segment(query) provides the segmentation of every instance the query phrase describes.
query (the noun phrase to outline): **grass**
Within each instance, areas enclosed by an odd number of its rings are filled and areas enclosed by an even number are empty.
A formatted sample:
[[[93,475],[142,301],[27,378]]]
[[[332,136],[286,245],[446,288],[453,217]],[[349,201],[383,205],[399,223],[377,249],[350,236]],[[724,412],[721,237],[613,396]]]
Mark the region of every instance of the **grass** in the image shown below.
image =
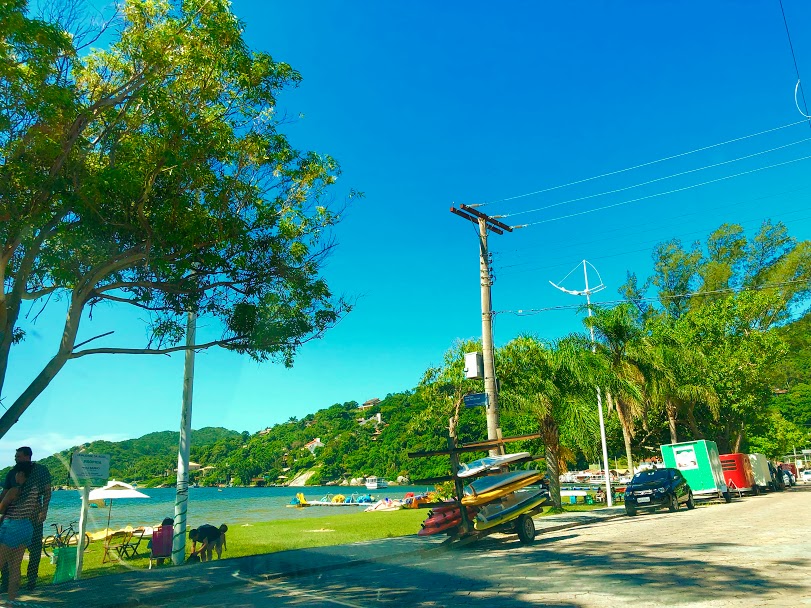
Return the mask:
[[[347,513],[329,516],[296,520],[282,520],[230,527],[227,536],[227,550],[223,552],[223,558],[233,558],[295,549],[319,547],[416,534],[428,511],[416,509],[405,509],[391,512]],[[146,569],[149,565],[147,544],[145,539],[140,546],[138,556],[120,562],[116,560],[102,564],[103,541],[91,542],[85,553],[82,574],[83,578],[123,572],[135,569]],[[47,557],[43,556],[39,569],[40,585],[50,584],[55,568]],[[22,563],[23,575],[27,567],[27,560]],[[187,555],[191,548],[191,543],[187,542]]]
[[[362,541],[403,536],[414,534],[420,529],[420,524],[428,515],[425,509],[404,509],[391,512],[347,513],[295,520],[281,520],[244,525],[236,525],[230,528],[227,534],[227,550],[223,552],[223,558],[232,558],[290,550],[352,543]],[[146,569],[149,563],[147,545],[144,539],[137,557],[120,562],[116,560],[102,564],[103,541],[92,542],[85,552],[82,577],[86,578],[123,572],[135,569]],[[55,568],[44,555],[40,564],[40,585],[50,584]],[[565,504],[562,512],[587,511],[603,507],[605,505]],[[556,512],[553,508],[545,508],[542,516],[552,515]],[[24,561],[22,567],[24,573],[28,563]],[[190,541],[187,545],[187,554],[191,551]]]

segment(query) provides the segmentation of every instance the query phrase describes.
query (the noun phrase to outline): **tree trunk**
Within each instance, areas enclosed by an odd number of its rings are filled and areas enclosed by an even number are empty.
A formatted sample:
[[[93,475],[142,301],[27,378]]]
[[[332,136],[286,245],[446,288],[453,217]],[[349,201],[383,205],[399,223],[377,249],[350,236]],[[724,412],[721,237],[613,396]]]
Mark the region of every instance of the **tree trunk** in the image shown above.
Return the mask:
[[[693,408],[692,405],[687,411],[687,415],[688,423],[693,434],[693,440],[704,439],[704,435],[700,430],[695,419]]]
[[[545,451],[547,474],[549,481],[551,498],[555,508],[562,508],[560,481],[560,472],[559,459],[560,455],[559,434],[559,430],[556,422],[551,419],[545,419],[541,426],[541,430],[545,447]]]
[[[671,443],[678,443],[677,433],[676,420],[677,413],[675,405],[670,401],[666,401],[666,410]]]
[[[739,431],[738,431],[733,444],[732,449],[732,453],[737,453],[741,452],[741,448],[745,435],[745,428],[743,422],[741,422]]]
[[[68,360],[73,349],[78,331],[83,305],[74,297],[69,308],[59,349],[56,354],[8,409],[3,414],[0,418],[0,439],[7,433],[31,404],[45,389]]]
[[[629,432],[625,424],[622,425],[623,437],[625,446],[626,456],[628,464],[628,470],[632,475],[634,471],[633,457],[631,447],[631,437]]]

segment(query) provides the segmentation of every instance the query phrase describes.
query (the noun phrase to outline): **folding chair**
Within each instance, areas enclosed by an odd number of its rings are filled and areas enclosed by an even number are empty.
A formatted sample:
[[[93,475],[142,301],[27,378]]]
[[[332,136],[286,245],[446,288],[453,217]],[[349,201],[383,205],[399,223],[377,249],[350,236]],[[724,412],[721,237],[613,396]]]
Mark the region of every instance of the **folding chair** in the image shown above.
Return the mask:
[[[129,539],[121,547],[121,553],[123,557],[130,558],[137,556],[137,551],[140,544],[146,531],[146,527],[140,527],[133,530]]]
[[[118,556],[118,559],[125,557],[124,549],[132,535],[132,531],[117,531],[112,533],[105,538],[102,563],[106,562],[110,553],[113,552]],[[115,557],[110,557],[111,562]]]
[[[172,554],[173,526],[160,526],[154,530],[152,538],[149,560],[149,567],[151,570],[153,560],[171,558]]]

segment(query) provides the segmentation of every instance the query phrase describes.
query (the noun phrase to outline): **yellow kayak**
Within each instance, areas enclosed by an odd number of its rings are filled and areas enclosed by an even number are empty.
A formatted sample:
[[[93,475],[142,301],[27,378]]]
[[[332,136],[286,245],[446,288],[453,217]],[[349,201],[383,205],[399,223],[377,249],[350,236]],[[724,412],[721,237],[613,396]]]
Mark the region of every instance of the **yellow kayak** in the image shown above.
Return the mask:
[[[512,483],[498,487],[496,489],[474,495],[469,495],[462,498],[461,503],[467,505],[483,505],[508,495],[520,489],[538,482],[542,476],[539,473],[519,479]]]

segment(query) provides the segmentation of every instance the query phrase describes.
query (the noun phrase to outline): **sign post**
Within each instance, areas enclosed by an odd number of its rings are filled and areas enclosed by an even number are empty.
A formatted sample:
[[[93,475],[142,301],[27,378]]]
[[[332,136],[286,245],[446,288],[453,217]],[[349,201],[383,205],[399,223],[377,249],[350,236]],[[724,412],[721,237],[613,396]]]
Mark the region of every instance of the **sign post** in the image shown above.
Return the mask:
[[[469,408],[472,407],[483,406],[487,406],[489,402],[488,395],[487,393],[474,393],[463,396],[464,405]]]
[[[81,488],[82,505],[81,510],[77,543],[76,566],[74,580],[79,580],[81,576],[84,548],[84,539],[86,528],[90,488],[95,485],[103,486],[109,477],[110,455],[92,455],[77,452],[72,455],[71,459],[70,476],[72,481]]]

